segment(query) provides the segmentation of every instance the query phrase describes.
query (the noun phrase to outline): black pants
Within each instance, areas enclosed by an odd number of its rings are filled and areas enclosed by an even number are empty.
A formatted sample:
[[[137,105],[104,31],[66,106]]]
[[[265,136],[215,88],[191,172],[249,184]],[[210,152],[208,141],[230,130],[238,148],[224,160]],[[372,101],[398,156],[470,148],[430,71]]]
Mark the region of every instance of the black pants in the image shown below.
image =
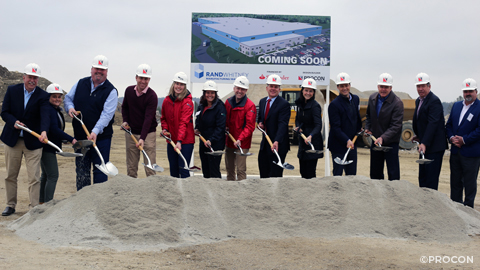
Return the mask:
[[[372,146],[370,150],[370,179],[384,179],[384,163],[388,164],[387,165],[388,180],[400,180],[400,173],[399,158],[398,154],[399,150],[399,144],[392,144],[387,146],[392,147],[388,152],[381,151],[377,151],[373,150],[374,145],[372,142]]]
[[[356,175],[357,169],[357,149],[355,149],[357,148],[351,149],[345,161],[353,161],[353,162],[347,165],[341,165],[335,162],[335,158],[337,158],[337,157],[341,160],[343,160],[347,150],[344,151],[346,152],[332,152],[333,170],[333,175],[336,176],[342,176],[343,172],[345,172],[345,175]]]
[[[316,171],[318,160],[318,159],[305,160],[301,159],[300,161],[299,159],[300,169],[300,173],[302,177],[303,178],[308,179],[317,177],[316,176]]]
[[[221,178],[220,167],[221,160],[222,156],[215,156],[207,154],[204,153],[206,152],[210,152],[210,150],[204,146],[200,145],[199,151],[200,155],[200,158],[202,166],[202,170],[204,178]],[[203,142],[199,143],[203,144]]]
[[[469,206],[473,208],[477,190],[477,180],[480,164],[480,157],[465,157],[458,153],[456,154],[451,154],[450,159],[450,169],[451,171],[450,176],[451,198],[452,200],[463,204]],[[463,200],[463,191],[465,191],[465,200]]]
[[[274,163],[278,163],[278,158],[275,153],[271,151],[270,145],[265,141],[264,147],[260,149],[258,156],[258,163],[260,175],[260,178],[279,177],[283,177],[283,168]],[[284,163],[287,152],[279,152],[280,159],[282,164]]]
[[[424,155],[426,160],[427,159],[433,160],[433,162],[426,164],[419,164],[419,186],[428,188],[438,190],[439,177],[441,170],[443,160],[444,152],[446,151],[441,151],[439,152],[429,153]],[[418,157],[421,158],[421,153]]]

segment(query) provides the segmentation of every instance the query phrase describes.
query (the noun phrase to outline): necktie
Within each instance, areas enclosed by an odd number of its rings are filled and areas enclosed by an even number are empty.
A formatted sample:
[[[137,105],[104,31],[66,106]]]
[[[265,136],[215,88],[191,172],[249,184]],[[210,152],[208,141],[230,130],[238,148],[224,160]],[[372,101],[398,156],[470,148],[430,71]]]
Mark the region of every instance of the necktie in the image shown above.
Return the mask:
[[[417,119],[419,115],[419,112],[420,108],[423,103],[424,99],[422,99],[424,98],[420,99],[419,105],[417,111]]]
[[[267,104],[265,114],[265,121],[266,121],[269,111],[270,107],[270,103],[271,99],[267,99]]]

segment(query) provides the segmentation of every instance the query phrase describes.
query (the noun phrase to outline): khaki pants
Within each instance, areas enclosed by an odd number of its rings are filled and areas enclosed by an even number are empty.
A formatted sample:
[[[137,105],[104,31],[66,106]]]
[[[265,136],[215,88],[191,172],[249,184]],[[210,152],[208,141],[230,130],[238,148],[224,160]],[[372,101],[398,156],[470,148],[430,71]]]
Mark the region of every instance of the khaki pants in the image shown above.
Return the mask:
[[[28,150],[25,146],[23,139],[19,138],[18,142],[14,147],[4,146],[7,176],[5,182],[7,206],[15,208],[17,203],[17,195],[18,177],[22,162],[22,155],[24,156],[27,169],[27,178],[29,198],[30,202],[29,207],[32,208],[39,204],[40,188],[40,163],[42,155],[42,148],[34,150]]]
[[[143,153],[137,148],[134,141],[128,133],[125,133],[126,143],[126,157],[127,171],[127,175],[134,178],[137,178],[137,174],[140,157]],[[144,142],[144,149],[146,153],[150,159],[152,165],[156,163],[156,132],[152,132],[147,134],[147,136]],[[153,175],[155,175],[155,171],[152,170],[144,166],[145,172],[147,177]],[[148,161],[144,155],[144,163],[148,165]],[[134,135],[138,142],[139,138],[140,140],[140,135]]]
[[[235,154],[234,152],[239,151],[241,150],[227,147],[226,146],[225,157],[225,162],[227,173],[227,180],[234,181],[234,180],[238,180],[238,181],[246,179],[246,160],[247,156],[243,156]],[[244,148],[242,149],[244,153],[248,153],[250,149],[246,149]],[[237,169],[237,173],[235,175],[235,168]]]

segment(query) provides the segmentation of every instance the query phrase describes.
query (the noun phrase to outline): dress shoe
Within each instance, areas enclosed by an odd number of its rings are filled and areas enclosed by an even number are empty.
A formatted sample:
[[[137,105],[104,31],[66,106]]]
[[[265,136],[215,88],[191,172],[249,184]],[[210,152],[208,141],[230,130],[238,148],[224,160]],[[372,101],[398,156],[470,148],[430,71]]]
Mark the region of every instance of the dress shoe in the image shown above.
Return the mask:
[[[6,207],[4,211],[2,212],[2,216],[8,216],[14,213],[15,213],[15,209],[11,207]]]

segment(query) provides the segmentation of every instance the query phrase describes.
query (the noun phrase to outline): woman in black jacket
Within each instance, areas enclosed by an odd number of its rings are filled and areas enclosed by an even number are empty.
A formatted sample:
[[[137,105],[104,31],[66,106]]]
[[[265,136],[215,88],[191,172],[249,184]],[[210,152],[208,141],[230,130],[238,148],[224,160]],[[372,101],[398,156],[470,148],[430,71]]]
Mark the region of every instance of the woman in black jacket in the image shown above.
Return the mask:
[[[209,144],[215,151],[223,150],[225,146],[226,111],[224,103],[218,98],[216,84],[212,81],[208,81],[204,83],[203,94],[200,99],[200,104],[196,113],[195,132],[200,134],[205,138],[206,143],[200,141],[199,146],[200,159],[201,159],[203,175],[206,178],[221,178],[220,168],[221,156],[216,156],[205,154],[205,152],[210,152]]]
[[[322,110],[320,104],[315,100],[316,82],[312,79],[305,79],[303,82],[300,97],[295,102],[297,106],[297,110],[295,122],[296,126],[296,130],[301,132],[308,138],[305,141],[299,134],[298,137],[299,145],[297,157],[299,158],[301,177],[307,179],[316,177],[316,167],[319,158],[323,158],[323,153],[319,154],[311,153],[306,153],[305,150],[309,150],[312,148],[305,142],[308,141],[313,144],[315,150],[323,150],[323,137],[321,133],[322,127]]]
[[[62,148],[62,140],[66,140],[73,144],[77,141],[72,137],[64,132],[65,126],[65,122],[60,105],[62,102],[62,98],[63,92],[61,88],[58,84],[51,84],[47,87],[47,91],[50,95],[49,101],[51,106],[50,111],[50,127],[48,133],[48,139],[60,148]],[[40,196],[39,201],[41,204],[49,201],[53,199],[57,181],[59,177],[58,165],[56,155],[57,150],[47,144],[43,148],[41,160],[41,169],[42,171],[40,179],[41,186],[40,187]]]

